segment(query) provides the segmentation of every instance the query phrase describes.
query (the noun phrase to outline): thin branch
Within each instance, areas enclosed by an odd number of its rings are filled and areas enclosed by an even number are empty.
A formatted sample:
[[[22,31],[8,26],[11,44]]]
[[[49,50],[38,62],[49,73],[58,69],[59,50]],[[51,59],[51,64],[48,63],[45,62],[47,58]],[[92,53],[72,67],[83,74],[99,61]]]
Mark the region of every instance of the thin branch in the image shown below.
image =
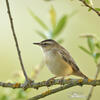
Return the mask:
[[[75,85],[81,85],[79,84],[84,85],[94,85],[92,86],[100,85],[100,80],[94,80],[80,79],[63,79],[65,80],[60,79],[56,79],[52,81],[51,80],[48,84],[47,81],[43,81],[35,83],[33,81],[30,85],[29,84],[27,88],[31,88],[38,89],[41,87],[45,87],[46,85],[46,87],[56,85],[61,85],[64,84],[62,85],[68,84],[72,84],[72,86]],[[13,83],[7,82],[9,83],[0,82],[0,86],[2,87],[11,88],[15,89],[22,88],[24,89],[25,83]]]
[[[28,79],[26,72],[24,68],[24,65],[22,60],[21,53],[18,42],[15,31],[13,21],[11,14],[10,8],[8,0],[6,0],[6,4],[8,12],[10,22],[11,26],[12,34],[13,32],[13,37],[15,42],[18,55],[20,64],[24,75],[26,79],[27,81]]]
[[[67,84],[66,85],[63,85],[59,87],[58,88],[52,89],[31,98],[29,100],[37,100],[43,98],[52,94],[59,92],[59,91],[65,90],[65,89],[68,89],[68,88],[74,87],[74,86],[92,85],[92,86],[100,85],[100,80],[97,81],[97,80],[92,80],[90,81],[91,80],[83,79],[83,80],[82,79],[71,79],[71,80],[69,80],[69,82],[67,82]],[[63,81],[63,82],[66,82],[66,80]],[[68,81],[68,80],[67,81]]]
[[[98,11],[94,8],[88,4],[87,4],[85,0],[78,0],[80,1],[87,7],[93,11],[99,16],[100,16],[100,12]]]
[[[92,96],[94,89],[94,87],[92,86],[89,93],[87,97],[87,100],[90,100]],[[95,79],[96,80],[100,72],[100,64],[97,65],[97,70],[95,76],[94,80]]]

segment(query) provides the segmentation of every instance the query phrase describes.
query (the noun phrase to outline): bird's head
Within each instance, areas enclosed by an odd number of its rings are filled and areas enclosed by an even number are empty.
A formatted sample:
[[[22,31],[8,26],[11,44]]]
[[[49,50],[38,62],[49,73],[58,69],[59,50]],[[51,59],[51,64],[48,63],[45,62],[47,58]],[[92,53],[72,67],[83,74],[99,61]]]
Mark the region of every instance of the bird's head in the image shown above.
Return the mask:
[[[36,43],[32,43],[34,44],[42,47],[42,49],[46,51],[49,50],[53,49],[58,47],[59,44],[54,40],[50,39],[47,39],[40,42]]]

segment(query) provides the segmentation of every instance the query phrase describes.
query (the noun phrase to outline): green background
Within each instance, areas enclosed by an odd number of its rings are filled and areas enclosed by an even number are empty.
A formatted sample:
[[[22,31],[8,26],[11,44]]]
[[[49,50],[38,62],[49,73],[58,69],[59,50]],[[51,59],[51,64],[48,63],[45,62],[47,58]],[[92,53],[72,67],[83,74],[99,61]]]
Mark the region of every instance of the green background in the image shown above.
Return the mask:
[[[37,64],[39,64],[43,58],[43,56],[42,52],[40,48],[32,44],[33,42],[37,42],[43,40],[43,39],[38,36],[35,32],[34,30],[37,29],[43,31],[42,29],[36,21],[32,19],[32,18],[28,12],[27,8],[31,8],[34,13],[39,17],[50,27],[51,27],[49,12],[51,5],[53,5],[56,11],[57,15],[57,21],[62,15],[67,14],[69,15],[73,12],[77,12],[70,19],[69,17],[68,23],[62,32],[63,34],[60,35],[59,38],[61,37],[64,38],[64,43],[62,44],[71,54],[84,74],[85,74],[90,78],[94,78],[94,76],[96,72],[96,66],[92,58],[79,49],[78,45],[82,45],[86,46],[86,40],[78,37],[82,34],[90,33],[91,34],[95,34],[99,40],[100,38],[100,17],[97,16],[96,13],[92,12],[88,12],[88,10],[84,5],[83,7],[82,3],[77,0],[73,1],[67,0],[52,0],[51,2],[47,2],[43,0],[9,0],[10,5],[11,7],[11,11],[13,18],[15,29],[18,39],[21,50],[22,55],[25,68],[29,76],[31,72]],[[14,41],[12,36],[12,32],[10,26],[9,20],[7,12],[5,0],[0,0],[0,81],[5,81],[12,80],[13,78],[13,74],[16,72],[21,71],[21,70],[16,50]],[[79,87],[77,86],[52,95],[42,99],[45,100],[67,100],[71,99],[76,100],[85,100],[85,97],[77,98],[70,98],[72,97],[67,95],[74,93],[73,92],[86,96],[88,94],[90,87],[91,86],[87,86]],[[49,71],[46,66],[41,70],[41,71],[36,79],[36,81],[40,81],[45,80],[53,76]],[[99,100],[100,96],[100,87],[96,87],[91,100]],[[43,88],[38,90],[33,90],[33,91],[30,96],[30,97],[37,94],[47,90],[47,88]],[[94,3],[96,7],[99,7],[100,1],[98,0]],[[2,87],[1,89],[0,91],[2,91]],[[52,89],[53,87],[49,88]]]

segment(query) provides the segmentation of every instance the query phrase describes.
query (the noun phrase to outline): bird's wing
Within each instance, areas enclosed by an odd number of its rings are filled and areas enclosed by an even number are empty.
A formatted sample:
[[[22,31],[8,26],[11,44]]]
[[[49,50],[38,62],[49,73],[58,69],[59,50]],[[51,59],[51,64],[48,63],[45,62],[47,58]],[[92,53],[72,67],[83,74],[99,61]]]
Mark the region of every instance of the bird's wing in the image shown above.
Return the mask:
[[[59,50],[60,52],[59,53],[66,63],[67,62],[70,66],[71,64],[72,68],[75,72],[79,71],[79,69],[77,65],[67,50],[62,47],[60,48],[63,48]]]

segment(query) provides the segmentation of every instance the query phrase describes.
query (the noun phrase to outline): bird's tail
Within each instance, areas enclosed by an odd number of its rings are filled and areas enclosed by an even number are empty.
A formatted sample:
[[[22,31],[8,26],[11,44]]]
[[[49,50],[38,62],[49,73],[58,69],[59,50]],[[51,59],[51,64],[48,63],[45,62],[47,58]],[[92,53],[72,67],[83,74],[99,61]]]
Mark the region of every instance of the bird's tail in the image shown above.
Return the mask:
[[[89,78],[80,71],[76,72],[75,71],[74,75],[79,76],[83,78],[87,78],[87,79]]]

